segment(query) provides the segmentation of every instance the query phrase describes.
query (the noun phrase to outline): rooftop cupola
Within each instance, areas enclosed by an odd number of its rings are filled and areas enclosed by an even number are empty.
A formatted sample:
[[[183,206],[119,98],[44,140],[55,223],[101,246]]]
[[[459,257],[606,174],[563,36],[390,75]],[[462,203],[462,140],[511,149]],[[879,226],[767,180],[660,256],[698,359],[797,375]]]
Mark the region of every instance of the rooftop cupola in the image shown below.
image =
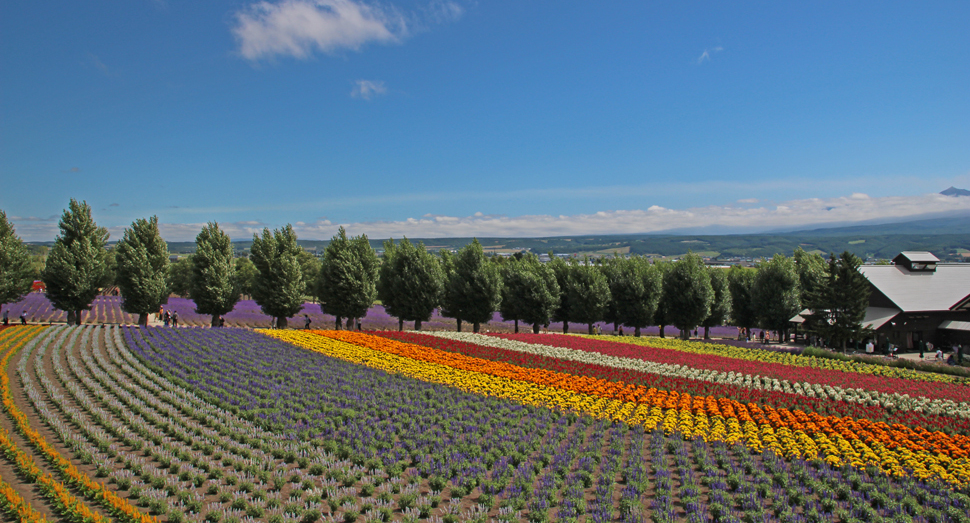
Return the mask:
[[[929,252],[923,251],[904,251],[895,257],[892,261],[896,266],[905,268],[909,272],[924,272],[932,273],[936,271],[937,266],[939,259]]]

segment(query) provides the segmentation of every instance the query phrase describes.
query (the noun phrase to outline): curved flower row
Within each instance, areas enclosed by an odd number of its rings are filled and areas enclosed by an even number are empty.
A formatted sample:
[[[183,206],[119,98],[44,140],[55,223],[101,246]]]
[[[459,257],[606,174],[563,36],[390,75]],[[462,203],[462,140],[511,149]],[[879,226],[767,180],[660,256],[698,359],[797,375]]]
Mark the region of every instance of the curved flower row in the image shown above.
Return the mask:
[[[694,397],[581,377],[484,361],[368,335],[337,331],[313,333],[268,331],[267,334],[328,355],[428,381],[450,384],[470,391],[508,398],[524,403],[584,412],[597,416],[682,433],[684,437],[700,436],[706,439],[743,442],[754,450],[770,449],[790,457],[822,455],[829,463],[848,463],[855,466],[876,465],[893,474],[904,475],[909,471],[919,478],[935,478],[964,485],[970,480],[970,461],[959,455],[966,453],[941,433],[918,433],[919,437],[932,442],[933,452],[912,444],[907,436],[884,424],[842,419],[838,426],[820,416],[741,404],[724,398]]]
[[[939,383],[970,384],[970,379],[964,377],[916,371],[911,369],[892,367],[868,363],[821,358],[726,345],[666,338],[646,338],[607,336],[601,338],[611,341],[698,354],[715,355],[750,361],[766,363],[776,363],[784,365],[841,371],[869,375]]]
[[[34,510],[30,504],[25,500],[6,482],[0,478],[0,510],[20,522],[34,522],[39,523],[47,521],[44,515]]]
[[[603,354],[563,347],[521,341],[494,336],[463,332],[439,331],[425,333],[437,337],[507,350],[589,364],[601,365],[659,375],[759,390],[785,393],[879,407],[891,410],[898,409],[936,415],[955,416],[970,420],[970,403],[908,395],[895,392],[884,392],[775,378],[741,372],[693,368],[687,365],[663,363],[636,358]],[[542,340],[548,339],[551,335],[543,335]],[[392,337],[395,333],[386,333]]]
[[[536,345],[484,336],[474,338],[467,333],[446,333],[434,335],[429,333],[384,331],[372,333],[380,336],[451,352],[532,368],[539,368],[576,375],[590,376],[612,381],[700,396],[724,397],[746,404],[753,402],[759,405],[815,412],[822,415],[861,418],[893,424],[898,423],[913,427],[918,426],[933,431],[955,432],[970,435],[970,419],[846,401],[825,397],[824,391],[811,394],[760,389],[752,386],[757,382],[744,381],[745,375],[735,374],[727,376],[723,382],[707,381],[691,376],[691,369],[680,367],[681,373],[655,373],[611,366],[597,361],[610,362],[611,358],[580,351],[571,354],[569,349]],[[634,369],[651,363],[632,359]],[[577,356],[579,361],[552,356]],[[481,340],[482,344],[472,343],[464,339]],[[799,390],[805,393],[807,386]]]
[[[945,400],[964,402],[970,394],[970,387],[953,383],[944,383],[906,379],[899,377],[868,375],[831,369],[815,368],[765,361],[746,360],[701,352],[693,352],[649,346],[647,340],[630,337],[593,338],[577,336],[542,334],[495,334],[491,337],[573,349],[603,355],[631,358],[660,363],[685,366],[696,369],[759,375],[767,378],[841,387],[845,389],[862,388],[869,391]],[[764,352],[776,357],[777,354]]]
[[[154,523],[159,520],[142,513],[125,499],[120,497],[100,483],[93,480],[62,455],[37,431],[31,427],[26,416],[15,404],[11,395],[9,379],[6,369],[12,356],[30,339],[40,333],[43,327],[26,327],[28,333],[19,337],[13,344],[5,331],[0,338],[0,345],[4,350],[0,365],[0,392],[4,406],[20,433],[52,464],[67,483],[77,488],[90,500],[102,504],[110,512],[126,521],[145,523]],[[69,519],[94,522],[109,521],[72,494],[66,486],[36,466],[31,458],[17,447],[6,432],[2,431],[4,449],[8,455],[14,455],[19,468],[30,479],[38,482],[44,492]]]

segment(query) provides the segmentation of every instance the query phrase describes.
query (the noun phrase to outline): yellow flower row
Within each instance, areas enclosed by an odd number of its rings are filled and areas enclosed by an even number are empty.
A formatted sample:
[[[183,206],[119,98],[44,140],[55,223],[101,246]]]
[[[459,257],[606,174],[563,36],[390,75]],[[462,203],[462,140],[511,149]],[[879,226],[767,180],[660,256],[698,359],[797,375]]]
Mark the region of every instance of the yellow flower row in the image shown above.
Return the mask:
[[[970,459],[952,460],[946,456],[922,451],[917,454],[910,451],[901,452],[896,449],[872,448],[859,440],[850,441],[838,435],[832,439],[819,431],[810,435],[803,431],[784,428],[776,430],[749,420],[742,423],[736,418],[692,413],[689,408],[666,408],[578,393],[563,389],[453,368],[442,364],[420,361],[333,339],[324,335],[295,331],[261,330],[266,335],[336,358],[425,381],[453,386],[470,392],[503,398],[526,404],[579,412],[624,423],[644,425],[647,430],[659,428],[670,434],[680,433],[686,440],[697,436],[710,441],[741,442],[756,452],[769,450],[788,457],[819,456],[833,464],[850,463],[860,467],[872,463],[893,474],[904,474],[905,467],[911,468],[916,476],[937,478],[951,483],[962,484],[970,483]]]
[[[126,521],[145,523],[157,523],[158,519],[143,514],[126,500],[90,478],[49,444],[41,434],[30,426],[27,417],[15,404],[12,397],[7,369],[9,361],[25,343],[43,330],[42,326],[18,327],[0,332],[0,349],[3,355],[0,361],[0,390],[4,407],[20,432],[62,475],[70,484],[79,488],[88,498],[102,503],[110,512],[119,516]],[[8,456],[13,455],[18,467],[25,476],[38,482],[44,492],[74,520],[89,522],[110,522],[110,520],[93,510],[71,493],[68,488],[48,473],[43,473],[30,456],[19,449],[4,429],[0,428],[0,444]]]
[[[780,364],[801,367],[806,367],[904,379],[961,384],[968,384],[968,378],[949,375],[916,371],[909,369],[807,356],[695,341],[691,341],[654,337],[639,337],[598,336],[594,339],[679,351],[694,354],[714,355],[749,361]]]
[[[42,514],[38,512],[25,500],[6,482],[0,479],[0,506],[7,515],[21,522],[42,523],[46,523],[46,519]]]

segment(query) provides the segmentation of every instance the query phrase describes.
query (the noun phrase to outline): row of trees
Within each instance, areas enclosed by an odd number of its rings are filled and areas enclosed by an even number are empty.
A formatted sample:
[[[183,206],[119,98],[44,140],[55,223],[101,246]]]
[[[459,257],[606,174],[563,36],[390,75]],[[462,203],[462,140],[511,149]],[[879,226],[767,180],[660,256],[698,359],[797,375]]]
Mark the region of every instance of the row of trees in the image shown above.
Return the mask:
[[[444,250],[438,257],[407,240],[385,242],[383,261],[379,260],[365,235],[349,238],[341,227],[319,259],[302,249],[291,226],[254,235],[250,259],[236,258],[230,237],[215,223],[205,225],[197,237],[195,254],[172,265],[155,217],[135,220],[114,249],[114,268],[109,265],[106,230],[93,222],[89,205],[72,199],[60,222],[60,231],[41,275],[53,306],[68,312],[68,323],[77,323],[112,273],[121,293],[123,310],[138,315],[142,325],[174,292],[194,299],[199,314],[210,314],[215,327],[244,294],[251,296],[279,327],[286,327],[286,319],[299,313],[308,295],[320,301],[323,311],[336,317],[336,329],[363,317],[375,299],[380,299],[389,314],[420,329],[438,307],[444,316],[456,319],[459,331],[468,322],[476,333],[498,311],[505,320],[531,325],[534,332],[554,322],[586,324],[591,334],[595,323],[604,322],[633,329],[635,336],[650,325],[677,327],[684,336],[698,327],[708,328],[730,322],[740,327],[759,327],[787,333],[790,318],[809,307],[806,325],[836,342],[857,338],[868,299],[868,284],[858,270],[859,259],[847,252],[826,262],[821,256],[798,249],[792,257],[777,255],[753,268],[708,268],[695,253],[674,262],[654,263],[643,257],[574,260],[555,259],[544,265],[532,254],[507,259],[487,257],[477,239],[454,254]],[[0,210],[0,305],[18,299],[30,289],[30,264],[26,249]]]

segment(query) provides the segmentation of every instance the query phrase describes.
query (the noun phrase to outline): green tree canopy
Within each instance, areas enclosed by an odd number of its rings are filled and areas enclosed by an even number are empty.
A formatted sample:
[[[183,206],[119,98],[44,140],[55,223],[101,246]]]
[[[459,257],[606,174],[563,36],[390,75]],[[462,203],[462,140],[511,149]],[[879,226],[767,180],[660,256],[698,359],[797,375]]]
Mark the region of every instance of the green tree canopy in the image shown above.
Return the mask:
[[[486,258],[482,247],[476,238],[473,242],[461,248],[451,262],[453,267],[445,282],[442,301],[447,301],[450,305],[449,310],[459,322],[464,321],[472,323],[474,332],[478,333],[481,324],[490,321],[501,300],[501,278],[498,267]]]
[[[90,206],[85,202],[81,202],[71,199],[68,209],[63,212],[59,225],[61,233],[56,239],[42,274],[42,279],[47,287],[47,296],[55,308],[66,311],[68,324],[81,324],[81,310],[88,310],[104,284],[109,270],[105,247],[109,235],[106,229],[97,225],[92,218]]]
[[[624,325],[634,328],[634,335],[639,337],[642,329],[653,322],[662,292],[661,270],[647,259],[639,256],[634,256],[623,261],[621,265],[620,284],[611,289],[611,295],[616,303],[619,322]]]
[[[571,322],[588,324],[588,333],[593,335],[593,324],[602,320],[611,298],[609,286],[606,277],[602,271],[590,264],[588,258],[583,265],[577,264],[570,266],[569,276],[567,280],[567,293],[570,306],[568,316]]]
[[[790,319],[801,311],[801,299],[798,274],[793,258],[777,254],[769,260],[758,264],[754,283],[752,289],[752,295],[754,306],[759,322],[763,328],[779,331],[786,340],[788,331]]]
[[[669,301],[666,295],[667,288],[663,283],[673,267],[673,263],[668,261],[661,261],[654,264],[660,276],[661,284],[661,295],[656,310],[653,323],[659,326],[659,338],[665,338],[665,326],[670,323],[667,305]]]
[[[236,285],[242,295],[251,296],[255,284],[255,280],[258,273],[252,261],[247,258],[241,257],[235,259],[236,281]]]
[[[396,247],[391,239],[384,243],[385,252],[378,283],[378,296],[389,315],[399,318],[399,328],[403,328],[403,321],[415,321],[415,330],[420,330],[422,322],[429,320],[434,309],[439,305],[443,288],[444,272],[438,259],[426,251],[423,244],[414,245],[405,238]]]
[[[192,265],[191,256],[186,257],[181,257],[167,266],[166,275],[166,281],[170,292],[180,297],[184,298],[189,296],[192,280]]]
[[[731,318],[734,325],[747,329],[758,325],[757,314],[751,294],[757,272],[755,269],[734,265],[728,271],[728,283],[731,302]]]
[[[31,289],[34,275],[28,250],[20,238],[16,235],[14,227],[7,219],[6,213],[0,209],[0,310],[4,304],[20,301]]]
[[[252,296],[263,312],[275,318],[277,328],[287,328],[287,318],[303,310],[304,294],[306,287],[300,262],[301,249],[297,242],[297,237],[291,225],[287,224],[283,229],[276,229],[272,233],[265,227],[262,236],[254,235],[251,250],[251,259],[257,271]]]
[[[623,267],[627,264],[627,260],[614,255],[614,257],[600,260],[598,267],[606,279],[607,285],[610,290],[610,298],[604,311],[602,318],[604,322],[613,324],[613,330],[616,331],[620,323],[619,303],[620,289],[625,283],[622,278],[622,273]]]
[[[553,270],[547,265],[541,263],[536,256],[530,254],[505,263],[502,268],[502,299],[500,305],[500,311],[505,321],[515,320],[515,332],[518,332],[518,324],[520,320],[532,325],[534,333],[539,333],[541,325],[548,325],[559,302],[560,290]]]
[[[870,298],[871,288],[867,278],[859,270],[862,261],[852,253],[845,251],[837,259],[833,253],[828,261],[824,284],[816,288],[815,292],[806,297],[806,304],[811,310],[812,327],[818,334],[830,340],[833,345],[841,345],[844,352],[849,340],[860,340],[871,333],[863,325]]]
[[[690,252],[672,265],[670,272],[665,275],[663,283],[665,306],[665,314],[669,322],[680,330],[682,338],[687,339],[694,328],[698,326],[708,317],[714,297],[714,291],[711,285],[710,276],[701,257],[696,254]]]
[[[236,271],[233,248],[230,237],[214,222],[208,222],[196,237],[196,251],[190,259],[191,275],[189,289],[189,295],[195,303],[197,313],[211,315],[211,326],[221,326],[221,317],[232,311],[239,299],[241,293]]]
[[[710,328],[713,327],[723,325],[729,317],[731,309],[731,298],[727,273],[725,269],[710,267],[708,271],[710,278],[711,286],[714,293],[709,315],[701,324],[704,328],[704,339],[710,339]]]
[[[336,328],[341,328],[341,318],[363,318],[376,297],[379,262],[365,234],[348,240],[345,229],[341,227],[326,248],[316,284],[316,294],[321,303],[323,311],[336,317]]]
[[[568,292],[571,267],[574,263],[573,261],[567,262],[561,258],[557,257],[553,257],[548,265],[553,272],[559,289],[559,296],[558,305],[553,312],[551,321],[562,322],[563,326],[563,333],[568,333],[570,317],[569,318],[570,302]]]
[[[166,267],[168,263],[168,253],[167,244],[160,236],[157,217],[153,216],[148,219],[136,219],[130,228],[126,228],[122,239],[115,248],[116,273],[116,281],[122,296],[121,308],[129,313],[138,314],[138,325],[147,326],[148,315],[158,311],[162,303],[166,303],[169,291],[166,279]]]

